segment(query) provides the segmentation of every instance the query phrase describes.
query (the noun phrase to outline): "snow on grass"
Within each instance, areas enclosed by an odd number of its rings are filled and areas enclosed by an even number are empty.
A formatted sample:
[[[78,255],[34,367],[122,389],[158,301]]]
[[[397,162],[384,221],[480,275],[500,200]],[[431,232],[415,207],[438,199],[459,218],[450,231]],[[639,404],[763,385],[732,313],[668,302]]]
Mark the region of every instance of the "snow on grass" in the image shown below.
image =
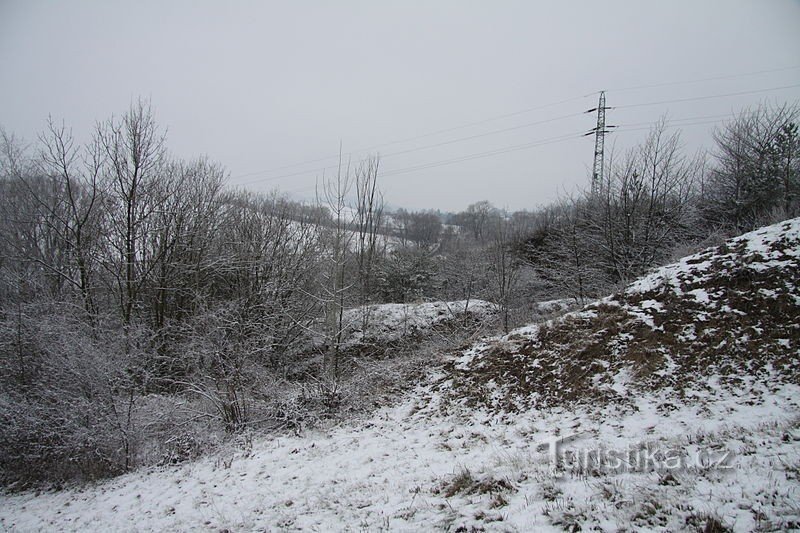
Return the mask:
[[[553,315],[563,313],[575,308],[577,304],[575,300],[571,298],[566,299],[546,300],[547,301],[536,302],[534,309],[537,314],[542,315]]]
[[[420,531],[480,528],[496,531],[544,531],[595,526],[608,531],[624,528],[672,531],[704,526],[710,516],[736,531],[750,531],[759,524],[782,529],[799,523],[798,505],[800,388],[790,385],[771,387],[756,384],[738,395],[713,396],[702,390],[692,402],[673,405],[657,394],[638,398],[634,409],[611,406],[526,412],[510,417],[469,410],[447,402],[423,387],[400,405],[382,410],[366,422],[305,435],[262,440],[195,463],[164,469],[138,472],[82,489],[0,496],[0,527],[12,531],[316,530],[321,531],[366,530]],[[570,449],[635,449],[646,443],[691,453],[710,448],[734,452],[725,470],[700,464],[678,471],[553,472],[548,445],[557,437]]]
[[[445,380],[453,396],[465,398],[474,405],[498,410],[540,408],[547,405],[631,400],[615,386],[617,373],[633,376],[627,388],[636,393],[668,388],[677,395],[694,383],[704,384],[705,375],[718,374],[720,387],[736,386],[744,375],[772,379],[777,372],[783,380],[797,382],[800,371],[800,353],[795,345],[783,341],[800,336],[800,299],[796,298],[800,268],[800,219],[795,219],[742,236],[659,269],[616,294],[536,326],[517,329],[506,335],[482,340],[452,364],[450,374]],[[486,382],[493,382],[491,394],[485,388]]]
[[[800,218],[795,218],[750,232],[730,240],[723,246],[706,250],[686,257],[675,263],[658,269],[628,286],[626,293],[646,293],[664,285],[672,286],[676,293],[680,294],[680,285],[688,279],[698,283],[714,273],[714,267],[721,262],[734,266],[745,266],[757,272],[773,268],[792,267],[800,257],[800,246],[779,246],[783,243],[800,243]],[[754,261],[743,264],[740,257],[751,257]]]

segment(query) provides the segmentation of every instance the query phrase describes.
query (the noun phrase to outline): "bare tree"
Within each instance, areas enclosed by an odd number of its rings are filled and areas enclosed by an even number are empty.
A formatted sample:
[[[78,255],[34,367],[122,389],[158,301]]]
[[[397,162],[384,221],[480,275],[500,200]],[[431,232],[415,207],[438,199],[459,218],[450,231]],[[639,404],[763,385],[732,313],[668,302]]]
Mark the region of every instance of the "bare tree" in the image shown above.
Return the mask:
[[[409,303],[431,293],[435,286],[438,267],[438,259],[432,250],[414,247],[401,247],[391,251],[381,266],[379,277],[379,282],[382,295],[385,301],[400,303]]]
[[[156,250],[146,248],[147,236],[157,223],[156,214],[163,196],[159,197],[159,179],[163,174],[166,162],[165,138],[156,125],[149,103],[139,99],[120,119],[112,118],[97,127],[97,142],[103,148],[106,158],[104,169],[105,188],[112,213],[109,218],[106,234],[109,248],[115,251],[116,257],[106,263],[106,268],[113,276],[117,285],[119,305],[123,322],[130,326],[144,286],[156,266],[164,249]]]
[[[95,275],[102,218],[102,199],[98,181],[104,160],[104,155],[96,142],[86,148],[83,154],[75,142],[71,132],[62,124],[57,126],[50,117],[47,132],[39,136],[42,147],[40,158],[42,170],[53,182],[54,194],[49,199],[38,196],[33,188],[28,188],[39,204],[45,211],[72,257],[77,271],[77,279],[68,273],[62,274],[79,288],[87,316],[91,321],[97,312],[94,293],[96,289]]]
[[[459,241],[457,245],[451,245],[449,250],[443,257],[441,272],[443,278],[440,282],[442,298],[449,300],[460,300],[464,302],[464,324],[466,327],[469,316],[467,312],[472,301],[483,296],[488,284],[486,280],[488,270],[486,262],[486,254],[477,253],[473,247]]]
[[[411,239],[420,247],[430,249],[438,245],[442,229],[442,224],[440,218],[435,212],[430,211],[411,213],[409,233]]]
[[[153,212],[154,224],[145,241],[145,246],[157,260],[152,276],[152,283],[147,287],[153,326],[157,331],[163,328],[169,320],[187,315],[196,304],[194,299],[203,293],[201,283],[204,279],[204,274],[210,267],[211,243],[221,221],[220,212],[224,173],[221,167],[204,159],[200,159],[192,162],[174,161],[165,165],[156,190],[159,203],[158,209]]]
[[[489,202],[484,200],[470,205],[462,215],[464,223],[472,233],[476,240],[483,240],[485,232],[492,218],[498,216],[497,209]]]
[[[662,120],[650,133],[644,143],[628,152],[621,162],[611,159],[606,180],[598,192],[589,194],[587,201],[590,212],[587,221],[595,238],[595,244],[606,269],[613,282],[627,282],[667,257],[675,245],[684,238],[695,218],[692,199],[695,181],[703,168],[702,157],[688,158],[682,154],[679,133],[667,134],[667,123]]]
[[[362,308],[362,330],[366,331],[369,324],[369,304],[374,291],[374,281],[376,264],[385,251],[385,241],[381,247],[380,233],[383,228],[383,218],[384,204],[382,195],[377,185],[379,158],[369,158],[357,167],[355,173],[356,205],[355,219],[356,231],[356,255],[359,284],[359,303]]]
[[[317,191],[317,203],[328,210],[330,217],[330,226],[326,232],[327,267],[322,272],[321,296],[324,306],[326,348],[324,364],[327,375],[335,381],[339,375],[339,359],[345,326],[344,319],[345,299],[353,284],[346,279],[347,265],[351,255],[351,243],[354,234],[350,229],[354,221],[353,212],[349,207],[347,199],[353,185],[349,161],[345,165],[340,157],[336,176],[331,179],[323,177]]]
[[[510,329],[510,312],[517,287],[522,263],[516,252],[516,248],[521,239],[521,235],[517,228],[512,221],[497,217],[493,222],[491,228],[491,242],[487,249],[489,259],[490,283],[493,300],[499,307],[503,327],[506,334]]]
[[[596,240],[592,231],[593,225],[590,220],[591,212],[586,201],[569,197],[558,204],[547,208],[538,213],[535,224],[526,231],[523,251],[527,262],[534,270],[539,278],[555,295],[571,297],[581,305],[603,292],[605,274],[598,259]]]
[[[319,302],[314,296],[317,287],[313,283],[320,256],[320,226],[318,219],[303,215],[298,206],[275,194],[266,197],[245,193],[228,193],[223,197],[220,228],[213,242],[212,254],[217,261],[209,265],[207,279],[202,283],[210,292],[211,304],[234,306],[238,322],[247,325],[246,333],[258,339],[259,348],[253,356],[259,363],[278,366],[284,363],[283,358],[310,328],[319,308]]]

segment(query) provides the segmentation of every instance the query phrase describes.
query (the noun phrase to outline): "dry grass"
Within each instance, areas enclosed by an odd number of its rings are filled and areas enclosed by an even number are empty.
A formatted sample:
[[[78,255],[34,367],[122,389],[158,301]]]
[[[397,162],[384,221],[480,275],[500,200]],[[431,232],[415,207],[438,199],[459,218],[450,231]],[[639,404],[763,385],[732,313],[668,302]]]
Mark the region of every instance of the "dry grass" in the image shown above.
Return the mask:
[[[783,237],[772,244],[772,251],[783,264],[776,266],[765,265],[761,255],[747,251],[746,242],[735,242],[702,252],[687,262],[698,270],[680,273],[678,288],[665,283],[645,292],[624,292],[541,326],[534,335],[513,334],[501,340],[486,342],[475,359],[465,366],[451,361],[442,389],[451,397],[472,406],[484,406],[496,411],[514,412],[531,407],[601,402],[627,402],[613,380],[618,376],[630,376],[624,391],[672,388],[680,399],[688,388],[712,387],[707,383],[710,375],[720,378],[713,386],[741,386],[744,375],[757,378],[773,375],[793,383],[800,383],[800,299],[797,295],[800,263],[794,253],[800,243]],[[710,301],[699,301],[693,292],[700,289],[709,295]]]

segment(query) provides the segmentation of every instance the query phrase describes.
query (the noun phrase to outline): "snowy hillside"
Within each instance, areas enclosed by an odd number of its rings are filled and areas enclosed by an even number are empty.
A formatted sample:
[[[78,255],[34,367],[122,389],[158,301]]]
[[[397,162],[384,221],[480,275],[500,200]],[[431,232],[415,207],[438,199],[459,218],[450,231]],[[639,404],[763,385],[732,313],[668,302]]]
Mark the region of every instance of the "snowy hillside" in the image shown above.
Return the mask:
[[[162,531],[167,530],[258,531],[274,530],[351,531],[575,531],[579,530],[724,531],[775,531],[800,527],[800,389],[798,362],[800,335],[800,219],[756,231],[656,271],[622,292],[556,319],[482,341],[445,362],[399,404],[381,409],[366,421],[322,429],[302,436],[248,440],[196,463],[133,473],[88,488],[0,496],[0,528],[12,531]],[[420,316],[446,316],[447,309],[419,308]],[[394,317],[410,316],[384,306],[378,312]]]
[[[691,399],[692,389],[715,391],[720,387],[738,387],[750,380],[800,382],[800,218],[749,233],[659,269],[629,286],[626,290],[544,324],[521,328],[505,336],[488,339],[474,346],[451,364],[452,373],[443,381],[455,397],[500,411],[519,410],[538,406],[571,405],[601,401],[628,402],[643,391],[665,389],[682,401]]]
[[[372,343],[386,344],[404,338],[427,334],[432,330],[455,322],[487,320],[498,312],[494,304],[481,300],[474,299],[468,301],[434,302],[407,304],[380,304],[345,310],[343,322],[346,326],[345,335],[345,345]],[[367,325],[366,330],[362,327],[365,317]]]
[[[425,393],[396,407],[382,411],[367,423],[304,436],[253,442],[217,457],[174,468],[133,473],[85,490],[3,496],[0,500],[0,528],[15,531],[255,531],[288,530],[335,531],[427,531],[431,530],[548,531],[572,530],[576,524],[585,529],[701,530],[713,519],[738,531],[777,530],[800,524],[798,508],[798,423],[800,388],[786,384],[771,392],[767,386],[755,386],[762,396],[740,395],[706,400],[667,411],[659,409],[659,396],[639,399],[636,411],[615,408],[530,411],[508,419],[459,409],[445,416],[426,406]],[[634,451],[649,443],[662,449],[685,450],[691,464],[679,471],[660,473],[651,467],[629,472],[569,472],[555,476],[548,447],[558,437],[573,437],[572,446]],[[734,452],[728,469],[713,468],[723,449]],[[703,459],[700,452],[711,449],[719,455]]]

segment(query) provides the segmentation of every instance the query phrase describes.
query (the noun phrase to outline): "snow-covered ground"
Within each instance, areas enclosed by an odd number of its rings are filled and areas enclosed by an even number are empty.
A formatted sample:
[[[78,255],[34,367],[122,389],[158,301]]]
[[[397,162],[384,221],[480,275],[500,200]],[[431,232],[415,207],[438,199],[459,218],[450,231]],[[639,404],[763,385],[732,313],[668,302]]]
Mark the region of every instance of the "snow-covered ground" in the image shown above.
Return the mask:
[[[482,339],[453,361],[446,382],[454,388],[453,396],[498,410],[523,410],[541,406],[582,402],[630,401],[638,393],[669,388],[677,398],[690,398],[689,385],[710,389],[736,385],[744,378],[800,382],[800,226],[800,219],[793,219],[734,238],[719,247],[711,248],[659,269],[628,286],[625,290],[546,322],[518,328],[506,335]],[[718,381],[712,383],[707,379],[713,375]]]
[[[731,239],[721,247],[710,248],[701,252],[686,257],[675,263],[660,268],[631,284],[627,289],[626,293],[643,293],[661,286],[670,286],[678,293],[682,283],[690,282],[694,284],[703,283],[717,272],[713,267],[723,266],[728,268],[743,267],[760,272],[772,269],[788,269],[796,275],[788,277],[797,281],[797,263],[800,259],[800,248],[797,244],[800,240],[800,217],[756,230]]]
[[[383,344],[393,342],[405,337],[424,335],[439,326],[461,322],[465,319],[475,321],[487,320],[497,313],[497,305],[483,300],[473,299],[447,302],[439,301],[433,302],[401,304],[396,303],[372,305],[346,310],[343,319],[345,326],[345,345],[364,343],[378,343]],[[367,330],[362,329],[363,319],[367,315]]]
[[[577,307],[577,304],[575,300],[571,298],[564,299],[559,299],[536,302],[534,306],[534,309],[537,314],[541,316],[556,315]]]
[[[665,410],[658,394],[637,399],[635,410],[610,407],[592,409],[532,411],[512,416],[499,416],[450,405],[443,414],[441,399],[423,387],[400,405],[380,411],[367,422],[297,437],[259,440],[211,458],[178,467],[137,472],[84,489],[0,497],[0,527],[12,531],[143,531],[386,530],[401,531],[479,529],[503,531],[562,530],[577,524],[611,532],[622,528],[673,531],[703,527],[711,517],[736,531],[769,530],[800,526],[800,447],[800,388],[789,385],[770,387],[754,383],[759,399],[750,392],[703,400]],[[685,468],[678,470],[640,464],[614,471],[553,470],[550,444],[560,437],[570,449],[638,450],[643,446],[686,454]],[[714,467],[725,451],[731,453],[723,468]]]

